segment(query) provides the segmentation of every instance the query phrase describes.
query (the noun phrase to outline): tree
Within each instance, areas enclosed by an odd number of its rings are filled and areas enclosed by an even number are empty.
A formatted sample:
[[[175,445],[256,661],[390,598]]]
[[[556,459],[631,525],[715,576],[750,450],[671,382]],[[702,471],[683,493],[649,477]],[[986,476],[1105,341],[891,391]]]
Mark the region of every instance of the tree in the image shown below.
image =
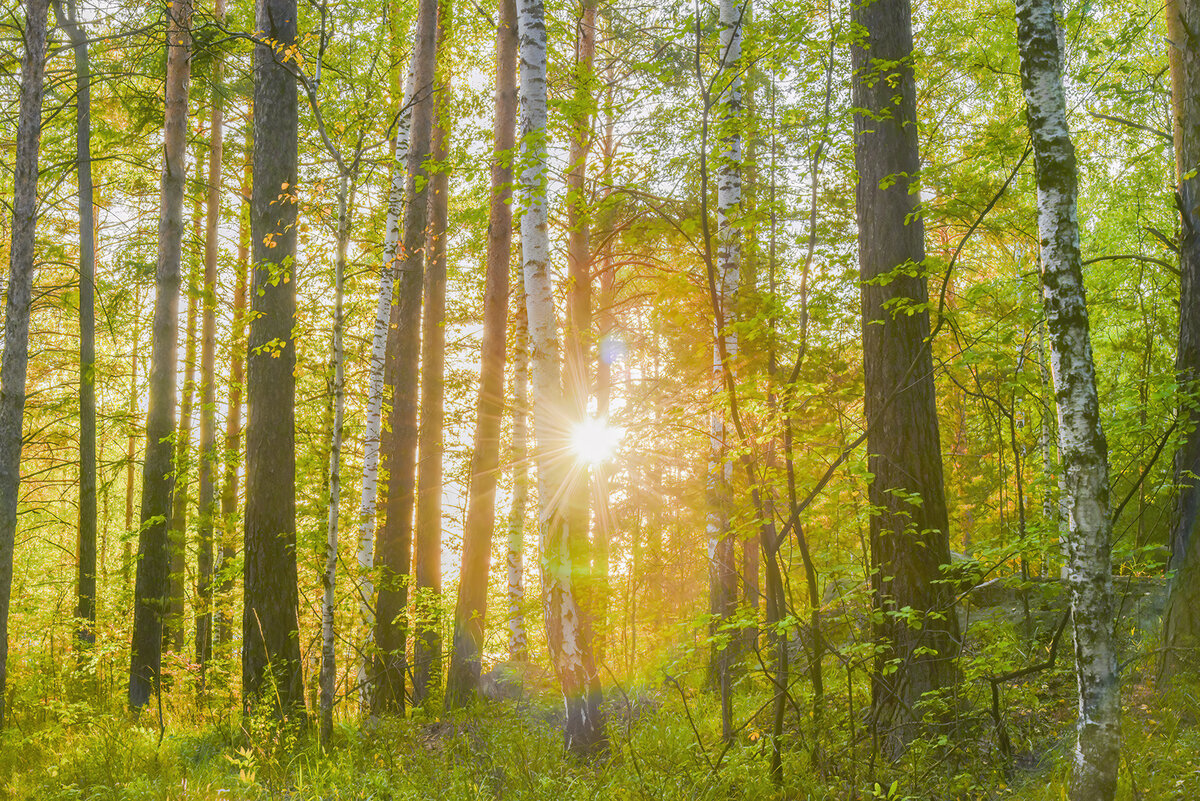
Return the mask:
[[[731,0],[722,0],[720,10],[719,126],[723,149],[717,161],[717,252],[714,275],[710,276],[713,310],[712,382],[715,396],[719,398],[726,386],[726,372],[732,373],[732,360],[737,356],[738,340],[733,324],[742,263],[740,235],[742,195],[742,142],[741,138],[743,17],[748,4]],[[713,645],[710,651],[709,682],[719,691],[722,711],[722,734],[727,741],[733,736],[731,691],[733,643],[721,644],[718,639],[727,636],[720,631],[735,611],[737,577],[735,539],[730,523],[733,468],[723,411],[716,405],[710,415],[710,450],[707,486],[707,522]]]
[[[575,49],[571,75],[573,97],[567,110],[569,135],[566,182],[567,268],[567,290],[564,341],[563,386],[569,425],[582,426],[588,418],[592,313],[592,262],[590,256],[590,210],[585,186],[591,142],[595,50],[596,0],[580,0],[579,14],[575,27]],[[582,611],[593,631],[593,656],[599,662],[603,659],[601,630],[604,610],[597,604],[595,577],[590,575],[589,520],[589,465],[580,461],[568,471],[564,488],[570,556],[583,581],[579,588]]]
[[[201,687],[204,683],[206,667],[212,653],[212,595],[214,552],[214,521],[218,512],[215,489],[217,469],[215,374],[217,267],[222,189],[221,185],[224,134],[223,61],[218,52],[213,61],[211,103],[203,282],[201,292],[202,303],[200,384],[197,551],[197,581],[194,604],[196,609],[195,635],[196,661],[199,666]],[[219,23],[224,21],[226,0],[215,0],[214,16]]]
[[[9,273],[6,296],[3,360],[0,364],[0,730],[5,721],[10,597],[12,580],[29,344],[30,312],[35,261],[35,242],[37,219],[38,158],[41,133],[49,0],[27,0],[25,7],[24,57],[22,61],[20,101],[16,147]]]
[[[516,73],[517,40],[515,0],[500,1],[495,42],[496,87],[494,96],[493,149],[491,164],[491,195],[487,245],[483,333],[479,388],[458,597],[455,612],[451,660],[447,679],[446,702],[447,709],[464,706],[474,691],[480,675],[485,626],[488,579],[495,514],[495,499],[500,460],[500,432],[504,401],[504,380],[512,227],[511,191],[517,108]],[[523,470],[520,454],[514,453],[514,469]],[[523,527],[523,513],[516,521],[518,537]],[[508,566],[511,586],[513,566]],[[520,565],[515,566],[519,582]]]
[[[869,474],[873,476],[869,491],[871,572],[877,653],[872,685],[873,720],[889,754],[898,754],[917,734],[922,715],[918,705],[923,695],[952,685],[959,638],[951,586],[942,581],[941,565],[949,564],[948,526],[932,365],[924,245],[916,182],[919,169],[910,5],[908,0],[878,0],[853,6],[853,20],[865,34],[852,48],[857,218],[862,307],[862,333]]]
[[[82,644],[94,644],[96,616],[96,564],[97,560],[96,457],[95,329],[94,288],[95,281],[94,198],[91,157],[91,72],[87,38],[79,21],[75,0],[69,0],[64,11],[62,0],[55,0],[54,11],[58,25],[66,32],[73,50],[76,84],[76,160],[79,226],[80,403],[79,478],[79,554],[76,617],[80,619],[79,638]]]
[[[1179,251],[1180,286],[1178,343],[1176,367],[1181,385],[1191,398],[1200,380],[1200,252],[1200,179],[1195,172],[1200,163],[1200,97],[1195,86],[1200,77],[1200,44],[1195,36],[1200,19],[1200,5],[1192,0],[1172,0],[1166,7],[1172,92],[1172,111],[1177,189],[1176,201],[1181,219]],[[1181,404],[1180,417],[1186,420],[1186,433],[1175,456],[1175,481],[1177,492],[1172,520],[1170,568],[1174,571],[1163,621],[1164,646],[1159,667],[1159,680],[1168,678],[1195,659],[1195,650],[1200,641],[1200,551],[1193,536],[1200,509],[1200,417],[1200,408],[1193,399]]]
[[[128,702],[135,710],[147,705],[153,689],[159,688],[163,632],[170,581],[170,567],[168,534],[174,478],[172,441],[175,430],[175,397],[177,329],[186,163],[187,107],[190,73],[192,0],[178,0],[168,5],[166,100],[157,265],[144,466],[143,471],[139,541],[134,604],[134,620]]]
[[[375,561],[375,536],[381,443],[383,435],[383,405],[385,389],[395,384],[384,380],[391,326],[391,315],[396,284],[396,259],[403,216],[406,167],[412,118],[412,102],[414,94],[412,67],[410,63],[393,140],[391,179],[389,187],[383,259],[378,288],[367,388],[367,404],[364,429],[363,468],[357,558],[360,575],[358,588],[362,626],[365,634],[359,669],[360,706],[364,713],[371,709],[371,664],[375,656],[371,653],[375,616],[372,597],[374,590],[371,574]]]
[[[247,367],[246,478],[242,676],[243,702],[248,709],[263,701],[282,717],[304,712],[304,702],[298,629],[297,561],[295,547],[295,285],[292,279],[296,253],[296,202],[298,121],[296,81],[285,62],[297,40],[297,9],[295,0],[258,0],[255,25],[261,36],[254,50],[254,135],[253,180],[250,214],[253,269]]]
[[[449,198],[449,152],[452,115],[451,70],[452,1],[440,0],[438,12],[438,38],[434,112],[435,124],[432,140],[428,230],[425,247],[426,261],[423,289],[420,428],[418,438],[419,462],[416,510],[414,565],[417,593],[414,651],[414,705],[423,705],[441,681],[441,571],[444,414],[446,342],[445,337],[447,252],[447,222]]]
[[[420,351],[420,332],[426,226],[428,215],[428,187],[427,162],[431,150],[434,82],[437,51],[437,0],[420,0],[413,56],[412,114],[406,172],[402,232],[394,269],[398,270],[396,303],[393,308],[388,347],[388,373],[384,381],[394,388],[389,435],[383,443],[383,466],[388,474],[385,522],[378,533],[377,555],[379,589],[375,624],[376,674],[372,700],[378,712],[404,711],[404,671],[407,631],[402,619],[408,603],[408,579],[411,558],[417,439],[417,382]]]
[[[1073,801],[1104,801],[1115,796],[1120,750],[1120,679],[1111,633],[1115,610],[1112,584],[1108,446],[1101,424],[1079,243],[1077,165],[1067,117],[1060,32],[1054,0],[1017,0],[1016,11],[1021,79],[1035,160],[1041,257],[1041,282],[1056,399],[1060,458],[1064,475],[1069,524],[1066,557],[1075,646],[1079,712],[1069,796]]]
[[[525,206],[520,221],[525,298],[533,374],[533,415],[535,428],[543,591],[549,655],[563,693],[566,713],[565,743],[568,750],[579,755],[592,755],[607,748],[600,690],[592,655],[590,636],[577,596],[578,574],[572,559],[571,536],[565,502],[568,485],[570,429],[564,422],[571,419],[564,396],[559,365],[558,325],[549,262],[548,210],[546,205],[547,157],[547,44],[543,0],[518,0],[517,11],[520,52],[521,145],[522,167],[519,184]]]

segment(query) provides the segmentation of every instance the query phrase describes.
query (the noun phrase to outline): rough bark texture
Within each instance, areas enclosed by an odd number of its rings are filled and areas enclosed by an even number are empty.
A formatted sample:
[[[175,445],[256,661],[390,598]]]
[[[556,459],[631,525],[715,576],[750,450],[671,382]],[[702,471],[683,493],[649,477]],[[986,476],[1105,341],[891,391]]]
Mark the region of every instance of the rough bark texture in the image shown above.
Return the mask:
[[[295,519],[294,371],[296,354],[293,332],[296,304],[293,270],[296,252],[297,90],[295,79],[266,44],[258,44],[254,52],[254,143],[252,196],[250,209],[253,274],[247,368],[246,490],[244,541],[244,599],[242,669],[243,702],[247,709],[262,703],[282,717],[304,710],[304,702],[298,630],[298,600]],[[296,0],[258,0],[255,24],[264,41],[285,49],[297,40]]]
[[[1194,534],[1200,515],[1200,406],[1194,396],[1200,380],[1200,177],[1195,174],[1200,165],[1200,60],[1200,4],[1195,0],[1171,0],[1166,7],[1172,87],[1172,100],[1176,162],[1177,202],[1181,216],[1179,261],[1180,275],[1180,311],[1177,362],[1180,384],[1193,397],[1181,404],[1180,418],[1187,421],[1186,433],[1175,456],[1176,501],[1172,521],[1170,570],[1174,570],[1163,625],[1164,645],[1158,677],[1165,680],[1186,666],[1195,668],[1200,662],[1200,547]]]
[[[214,554],[214,521],[218,511],[215,488],[218,463],[215,410],[215,358],[217,263],[219,248],[219,224],[222,192],[221,181],[223,150],[224,117],[220,83],[223,78],[223,64],[220,54],[216,54],[213,62],[211,104],[203,283],[202,288],[201,361],[198,486],[197,559],[197,581],[193,604],[195,609],[195,653],[203,688],[208,663],[212,653],[212,597]],[[217,0],[214,12],[217,20],[224,20],[225,0]]]
[[[58,0],[54,7],[56,19],[67,35],[73,49],[76,83],[76,153],[79,229],[79,328],[80,398],[78,562],[76,616],[79,620],[78,639],[86,645],[95,643],[96,599],[96,416],[94,303],[95,247],[94,193],[91,158],[91,72],[86,35],[78,21],[75,3],[71,0],[64,10],[62,2]]]
[[[414,705],[424,705],[441,686],[442,642],[442,581],[441,572],[444,412],[446,276],[447,272],[447,225],[449,190],[449,153],[451,117],[451,39],[453,23],[451,0],[440,0],[438,18],[438,56],[434,116],[437,124],[432,136],[432,170],[429,186],[429,213],[423,299],[418,486],[417,490],[414,565],[417,592],[414,652]]]
[[[159,682],[164,621],[170,578],[168,531],[174,478],[172,436],[175,430],[175,395],[179,296],[185,181],[188,88],[190,80],[191,0],[177,0],[168,7],[166,101],[164,129],[164,165],[162,174],[152,351],[149,378],[149,402],[146,420],[146,447],[143,470],[139,542],[136,577],[129,696],[130,706],[136,709],[146,705]]]
[[[870,526],[873,602],[876,612],[875,634],[879,646],[872,681],[874,723],[887,753],[897,755],[917,734],[923,711],[917,706],[923,695],[952,685],[959,640],[951,587],[941,581],[941,566],[949,563],[948,526],[929,336],[928,294],[924,269],[923,225],[918,212],[919,196],[914,186],[919,168],[913,70],[911,14],[909,0],[878,0],[854,7],[853,18],[867,33],[852,49],[854,73],[855,151],[865,386],[865,413],[868,429],[868,470],[874,477],[868,494],[873,510]]]
[[[592,656],[590,633],[576,596],[578,580],[570,546],[571,536],[564,507],[569,461],[562,456],[569,451],[569,430],[559,364],[558,326],[549,259],[548,209],[546,204],[547,160],[547,45],[543,0],[517,0],[520,53],[520,76],[522,169],[520,182],[524,211],[521,221],[522,260],[533,373],[534,412],[539,488],[542,589],[550,659],[563,691],[566,712],[565,745],[573,754],[592,755],[607,747],[599,684]]]
[[[446,708],[463,707],[475,691],[480,673],[493,530],[495,523],[495,497],[498,474],[504,391],[504,379],[512,226],[511,190],[517,106],[516,75],[517,38],[515,0],[500,1],[495,47],[496,85],[494,107],[493,152],[484,305],[484,327],[481,354],[480,381],[458,597],[455,612],[452,650],[446,690]],[[524,467],[516,462],[514,453],[515,470]]]
[[[25,5],[25,34],[15,165],[9,273],[6,296],[3,359],[0,368],[0,730],[5,722],[8,643],[8,623],[13,565],[28,354],[28,339],[35,258],[35,238],[37,215],[37,185],[49,0],[29,0]]]
[[[377,550],[379,591],[375,624],[376,660],[372,703],[376,712],[404,711],[404,670],[407,630],[404,618],[407,605],[415,496],[415,461],[417,445],[417,377],[419,365],[425,234],[428,214],[428,177],[425,169],[431,146],[433,107],[432,89],[436,66],[437,0],[420,0],[413,58],[412,123],[406,169],[402,235],[396,259],[398,300],[392,311],[386,383],[394,387],[388,438],[384,439],[383,466],[388,475],[385,521],[379,532]]]
[[[1068,126],[1062,75],[1061,42],[1053,0],[1017,0],[1016,13],[1022,84],[1035,160],[1038,201],[1043,297],[1057,407],[1059,446],[1070,529],[1066,545],[1066,578],[1071,597],[1079,704],[1077,735],[1068,795],[1074,801],[1103,801],[1114,798],[1118,773],[1120,734],[1120,682],[1111,634],[1114,609],[1111,569],[1111,524],[1106,440],[1101,425],[1079,246],[1076,157]]]

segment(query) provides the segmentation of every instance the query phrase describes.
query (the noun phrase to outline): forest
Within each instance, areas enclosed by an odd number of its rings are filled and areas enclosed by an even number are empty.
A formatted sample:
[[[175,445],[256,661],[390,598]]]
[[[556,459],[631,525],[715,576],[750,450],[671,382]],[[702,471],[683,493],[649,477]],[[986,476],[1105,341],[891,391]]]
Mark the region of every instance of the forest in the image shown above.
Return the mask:
[[[1200,797],[1200,160],[1200,0],[0,0],[0,242],[5,331],[0,366],[0,799],[72,799],[1191,799]]]

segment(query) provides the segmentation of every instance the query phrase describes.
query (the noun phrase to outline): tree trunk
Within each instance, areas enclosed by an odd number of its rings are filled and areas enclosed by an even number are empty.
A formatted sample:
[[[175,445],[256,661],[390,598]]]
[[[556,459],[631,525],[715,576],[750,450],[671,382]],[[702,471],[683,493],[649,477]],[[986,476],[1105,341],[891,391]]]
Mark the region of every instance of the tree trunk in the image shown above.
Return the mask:
[[[383,260],[379,284],[368,381],[368,395],[364,429],[364,451],[357,559],[360,574],[358,587],[363,644],[358,675],[361,711],[365,714],[371,709],[371,665],[375,620],[372,572],[375,560],[375,535],[385,386],[394,387],[394,377],[385,382],[390,327],[396,281],[396,257],[403,217],[405,180],[412,116],[411,101],[414,95],[412,64],[410,63],[393,146],[392,177],[389,194]]]
[[[1111,570],[1111,529],[1107,444],[1101,426],[1079,245],[1076,157],[1068,126],[1062,75],[1062,53],[1053,0],[1017,0],[1016,13],[1022,84],[1035,159],[1041,251],[1043,299],[1051,350],[1051,368],[1056,392],[1060,455],[1068,504],[1067,579],[1071,597],[1079,704],[1078,737],[1069,789],[1071,801],[1106,801],[1115,795],[1120,753],[1120,681],[1111,634],[1114,610]]]
[[[49,0],[28,0],[25,4],[25,57],[22,63],[21,88],[15,160],[9,277],[6,296],[3,360],[0,364],[0,730],[5,721],[8,642],[8,622],[13,566],[28,355],[28,340],[35,257],[38,163],[41,128]]]
[[[500,462],[501,419],[504,403],[504,380],[512,226],[511,184],[517,108],[516,77],[517,38],[515,0],[500,0],[495,47],[496,88],[494,104],[493,157],[491,165],[491,199],[488,234],[480,381],[458,597],[455,613],[451,660],[447,679],[446,700],[447,709],[464,706],[475,691],[480,674],[493,529],[495,524],[495,495]],[[525,466],[515,461],[519,454],[514,453],[514,470],[521,471]],[[507,559],[511,590],[512,566]],[[517,549],[518,589],[520,553]],[[514,480],[514,507],[518,489]],[[510,654],[515,654],[516,647],[510,644]]]
[[[528,464],[529,356],[528,330],[525,305],[522,301],[517,312],[514,351],[514,389],[511,463],[513,467],[513,496],[507,523],[507,535],[506,560],[509,640],[508,651],[510,659],[516,662],[528,661],[528,648],[524,615],[524,539],[526,510],[528,503],[529,483]],[[518,297],[524,298],[524,283],[518,272]],[[480,639],[482,643],[482,622],[480,623]]]
[[[549,656],[565,696],[565,745],[572,754],[592,755],[607,747],[599,684],[592,657],[590,635],[577,598],[578,573],[572,561],[571,534],[563,502],[569,483],[564,460],[552,456],[569,448],[570,429],[563,422],[567,412],[559,367],[558,327],[549,259],[548,209],[546,204],[547,154],[547,45],[543,0],[519,0],[517,7],[520,48],[520,84],[522,152],[521,192],[527,208],[521,218],[522,259],[534,381],[534,422],[537,445],[542,582]]]
[[[137,379],[139,358],[140,326],[135,322],[133,328],[133,343],[129,393],[127,409],[128,419],[126,458],[125,536],[122,545],[122,560],[121,567],[123,590],[128,593],[131,589],[131,572],[133,568],[133,559],[129,536],[134,530],[133,520],[136,446],[137,442],[136,422],[138,413],[138,384]],[[141,285],[135,286],[133,312],[136,320],[140,320],[141,313]]]
[[[192,460],[192,424],[196,391],[197,320],[200,297],[200,263],[195,261],[190,269],[187,284],[187,310],[186,315],[184,377],[178,427],[175,444],[175,482],[173,491],[171,524],[169,535],[170,559],[170,591],[167,618],[164,624],[163,651],[181,651],[184,644],[184,619],[188,509]],[[193,242],[199,239],[198,231],[204,202],[198,197],[194,222],[196,235]],[[198,146],[195,163],[198,184],[200,180],[201,151]]]
[[[915,185],[919,168],[912,52],[911,14],[909,0],[881,0],[854,8],[854,22],[866,31],[866,38],[853,48],[853,105],[863,110],[855,115],[855,164],[858,171],[857,203],[869,472],[874,476],[868,495],[871,503],[870,542],[877,653],[872,680],[873,719],[886,753],[896,757],[919,732],[922,712],[917,706],[923,695],[952,685],[959,639],[951,586],[942,582],[940,566],[949,563],[948,527],[929,336],[928,291],[923,271],[924,243]]]
[[[714,310],[713,390],[718,399],[725,391],[725,371],[733,369],[732,360],[737,357],[738,341],[733,326],[735,298],[739,288],[741,264],[742,143],[740,129],[742,122],[742,50],[744,5],[734,0],[720,0],[720,105],[719,130],[723,148],[717,163],[717,227],[716,290],[719,309]],[[710,608],[713,637],[732,640],[722,645],[715,641],[710,651],[709,683],[719,691],[722,711],[722,730],[724,739],[732,738],[731,675],[735,642],[741,635],[720,631],[736,610],[736,543],[730,527],[733,464],[729,454],[725,417],[720,404],[715,402],[710,421],[710,458],[707,491],[710,576]]]
[[[1184,438],[1175,457],[1175,483],[1178,488],[1172,522],[1170,570],[1174,570],[1164,617],[1164,646],[1159,667],[1159,680],[1165,680],[1186,667],[1200,664],[1200,556],[1200,546],[1193,535],[1200,514],[1200,448],[1200,406],[1194,396],[1200,382],[1200,178],[1195,173],[1200,164],[1200,97],[1195,84],[1200,78],[1200,44],[1196,39],[1200,17],[1200,4],[1195,0],[1171,0],[1166,6],[1172,86],[1172,101],[1176,160],[1177,202],[1181,216],[1179,261],[1180,273],[1180,312],[1177,363],[1180,385],[1191,397],[1181,403],[1180,418],[1187,421]]]
[[[250,214],[254,269],[247,366],[246,484],[242,674],[243,702],[247,710],[262,702],[282,717],[304,712],[304,700],[298,630],[298,597],[295,522],[295,346],[294,335],[296,300],[292,277],[296,252],[297,89],[294,78],[266,44],[258,44],[254,52],[254,148],[252,196]],[[258,0],[255,24],[265,41],[287,48],[297,41],[296,0]]]
[[[449,152],[451,117],[451,39],[453,27],[452,0],[440,0],[438,19],[438,56],[434,116],[437,124],[432,137],[432,164],[435,171],[430,179],[428,232],[425,245],[427,258],[423,289],[424,299],[421,346],[421,398],[414,565],[417,593],[414,650],[414,705],[425,705],[441,684],[442,645],[441,641],[442,595],[441,558],[443,476],[446,276],[447,272],[447,226],[449,186]]]
[[[152,351],[149,378],[149,403],[146,420],[146,446],[143,470],[139,542],[135,590],[129,701],[131,707],[138,710],[149,702],[152,690],[159,688],[164,619],[170,587],[170,569],[168,532],[174,479],[172,436],[175,432],[176,373],[180,271],[184,225],[183,208],[186,178],[187,108],[190,67],[192,0],[177,0],[168,7],[166,100],[164,130],[164,165],[162,174]]]
[[[342,445],[345,389],[343,343],[343,316],[344,282],[351,225],[350,214],[354,186],[344,171],[339,177],[338,200],[338,223],[335,264],[334,288],[335,302],[332,339],[333,403],[333,419],[329,463],[327,534],[323,580],[321,664],[319,678],[320,692],[319,711],[320,741],[327,746],[332,734],[336,674],[334,619],[340,497],[340,456]]]
[[[242,421],[241,417],[246,355],[246,309],[249,265],[250,235],[249,206],[250,201],[252,144],[248,141],[240,193],[239,234],[231,331],[230,373],[223,455],[224,474],[221,492],[221,542],[217,552],[216,581],[214,604],[216,611],[214,638],[226,657],[232,640],[232,616],[234,577],[231,564],[236,558],[239,541],[237,520],[239,472],[241,461]]]
[[[376,712],[402,712],[404,708],[404,670],[407,630],[404,620],[407,604],[415,496],[415,460],[417,444],[417,377],[419,366],[424,250],[428,212],[428,179],[426,168],[432,137],[433,100],[432,91],[436,67],[437,0],[421,0],[413,56],[412,122],[406,168],[402,235],[394,269],[398,269],[398,300],[392,311],[388,365],[394,390],[388,438],[384,442],[382,466],[389,475],[385,521],[378,535],[379,586],[375,635],[378,688],[374,688],[373,704]]]
[[[585,187],[588,159],[591,147],[592,89],[594,70],[596,0],[580,0],[579,18],[576,23],[575,56],[572,77],[573,99],[568,111],[570,135],[566,181],[567,248],[567,280],[563,383],[568,419],[573,426],[582,425],[588,417],[592,317],[590,239],[590,210]],[[589,463],[575,457],[566,476],[565,497],[570,556],[581,579],[578,589],[582,608],[593,631],[593,653],[598,662],[602,660],[602,615],[598,607],[588,539],[589,519]]]
[[[212,83],[206,219],[202,300],[201,366],[198,485],[197,560],[197,582],[194,600],[196,661],[199,667],[200,688],[204,688],[207,664],[212,655],[212,593],[214,550],[214,519],[217,513],[215,491],[217,456],[215,408],[215,355],[217,264],[218,257],[224,122],[221,84],[223,77],[223,62],[219,53],[214,56]],[[214,15],[219,22],[224,20],[225,0],[216,0]]]
[[[61,0],[56,0],[54,7],[57,22],[66,33],[73,49],[76,83],[76,152],[79,229],[80,400],[78,570],[76,616],[79,620],[78,639],[83,646],[94,645],[96,614],[96,529],[96,428],[94,304],[95,250],[94,192],[91,159],[91,73],[86,36],[78,21],[75,2],[70,0],[64,12]]]

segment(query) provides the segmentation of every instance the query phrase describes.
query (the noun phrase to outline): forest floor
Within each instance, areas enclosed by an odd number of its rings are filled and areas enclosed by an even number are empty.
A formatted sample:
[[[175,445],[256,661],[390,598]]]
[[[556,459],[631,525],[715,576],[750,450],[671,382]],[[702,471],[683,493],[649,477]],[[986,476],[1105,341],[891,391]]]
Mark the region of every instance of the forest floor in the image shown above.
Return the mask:
[[[27,680],[16,688],[12,718],[0,738],[0,797],[44,801],[75,799],[540,799],[555,801],[582,799],[1018,799],[1065,799],[1066,758],[1073,740],[1073,680],[1062,667],[1028,677],[1003,691],[1003,717],[1012,748],[1007,759],[1000,751],[987,693],[971,698],[946,734],[920,744],[894,765],[872,761],[860,711],[848,715],[845,692],[830,691],[819,769],[812,764],[812,720],[786,732],[783,787],[774,786],[768,773],[770,742],[767,714],[756,714],[770,699],[748,674],[738,689],[735,722],[741,726],[727,749],[721,743],[716,705],[709,695],[671,684],[610,694],[610,757],[586,764],[564,755],[559,727],[560,703],[551,694],[518,702],[481,704],[468,714],[438,721],[415,716],[363,725],[340,722],[328,753],[319,748],[310,734],[240,717],[213,697],[203,709],[183,689],[164,695],[162,728],[155,708],[135,718],[114,702],[102,703],[67,692],[70,675]],[[1132,665],[1126,674],[1120,799],[1200,799],[1200,684],[1181,685],[1164,695],[1155,691],[1150,674]],[[854,693],[857,705],[867,696],[862,686]],[[809,703],[796,684],[798,707]]]

